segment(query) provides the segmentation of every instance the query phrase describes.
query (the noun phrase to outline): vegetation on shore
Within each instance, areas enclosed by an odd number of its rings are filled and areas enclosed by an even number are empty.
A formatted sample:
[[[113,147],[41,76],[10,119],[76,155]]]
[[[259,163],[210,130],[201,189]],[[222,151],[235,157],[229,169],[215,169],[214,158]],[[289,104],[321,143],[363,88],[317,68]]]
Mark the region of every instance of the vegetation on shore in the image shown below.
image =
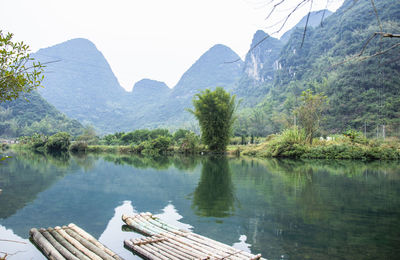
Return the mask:
[[[312,144],[310,144],[304,130],[294,127],[285,130],[279,134],[269,136],[266,141],[260,144],[241,148],[241,154],[249,156],[264,157],[299,158],[334,159],[351,159],[374,160],[396,160],[400,159],[400,141],[397,139],[367,139],[362,133],[351,130],[347,131],[343,134],[330,136],[326,138],[314,138]]]
[[[93,128],[87,127],[81,135],[71,142],[71,136],[65,132],[60,132],[49,137],[41,134],[35,134],[29,137],[23,137],[19,139],[20,143],[33,150],[47,153],[68,151],[77,152],[114,153],[152,155],[170,155],[180,153],[184,154],[227,153],[227,145],[231,143],[237,144],[228,148],[229,154],[263,157],[290,158],[346,159],[379,160],[400,160],[400,141],[394,138],[384,139],[367,139],[364,133],[351,130],[324,138],[319,136],[319,128],[326,105],[325,96],[321,93],[315,94],[310,90],[304,91],[300,97],[300,105],[293,111],[294,117],[294,126],[287,128],[279,134],[270,135],[262,142],[256,145],[257,139],[252,135],[250,139],[251,146],[243,146],[246,142],[244,135],[231,140],[232,126],[235,119],[234,113],[237,106],[235,98],[221,88],[216,88],[215,92],[207,90],[196,95],[193,101],[195,110],[191,111],[199,121],[201,132],[201,137],[189,130],[180,129],[173,133],[166,129],[157,129],[151,130],[143,129],[130,132],[119,132],[107,135],[101,138],[97,136]],[[296,117],[299,121],[299,126],[296,125]]]

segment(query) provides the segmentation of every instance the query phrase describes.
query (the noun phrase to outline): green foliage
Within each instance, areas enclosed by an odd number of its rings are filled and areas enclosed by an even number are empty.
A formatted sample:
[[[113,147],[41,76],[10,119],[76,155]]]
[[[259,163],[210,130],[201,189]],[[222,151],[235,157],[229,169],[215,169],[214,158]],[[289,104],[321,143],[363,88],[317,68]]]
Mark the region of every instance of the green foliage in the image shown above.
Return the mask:
[[[53,106],[48,103],[35,91],[24,94],[16,100],[0,103],[0,136],[9,137],[31,136],[35,133],[38,133],[46,135],[52,135],[58,132],[62,131],[71,133],[74,136],[81,134],[83,127],[77,120],[72,120],[68,118],[63,114],[56,110]]]
[[[364,144],[368,144],[368,140],[364,135],[364,134],[358,131],[351,129],[349,129],[343,133],[343,135],[349,138],[352,142],[357,143]]]
[[[173,136],[173,140],[176,142],[179,142],[179,140],[184,138],[187,134],[191,132],[190,130],[182,129],[178,129],[178,130],[174,132]]]
[[[70,144],[70,134],[65,132],[60,132],[58,133],[53,135],[49,137],[45,145],[46,151],[51,152],[63,152],[68,151]]]
[[[235,95],[232,96],[221,87],[217,87],[214,91],[207,89],[198,94],[195,95],[193,102],[194,110],[189,110],[197,119],[200,125],[202,141],[206,144],[211,151],[221,152],[226,150],[232,131],[232,126],[235,120],[234,113],[237,107],[235,100]]]
[[[312,145],[312,140],[317,130],[318,130],[322,114],[326,101],[326,97],[321,93],[314,95],[310,89],[308,89],[301,94],[301,105],[295,109],[295,113],[298,117],[299,122],[300,126],[304,129],[306,136],[307,141]]]
[[[156,154],[160,153],[165,154],[168,150],[172,142],[171,138],[166,136],[161,136],[161,135],[156,138],[151,140],[149,140],[144,142],[144,148],[142,151],[142,153],[147,154]]]
[[[18,98],[21,92],[29,92],[39,87],[43,78],[43,65],[39,62],[34,62],[29,53],[29,46],[21,42],[13,42],[13,33],[4,34],[0,29],[0,103],[6,101],[10,101]]]
[[[349,130],[347,135],[337,135],[329,138],[329,140],[315,140],[311,146],[303,129],[294,128],[284,130],[281,134],[271,136],[265,143],[255,147],[247,147],[242,154],[246,155],[266,157],[308,158],[323,159],[351,159],[374,160],[396,160],[400,159],[400,140],[379,141],[366,139],[361,133]]]
[[[92,126],[87,126],[87,127],[83,129],[83,131],[82,135],[79,136],[75,139],[80,143],[85,143],[88,145],[93,145],[98,144],[99,140],[99,138],[96,133],[96,132]]]
[[[179,150],[180,152],[189,153],[194,153],[200,149],[200,140],[198,136],[194,133],[189,131],[190,132],[186,132],[185,136],[183,137],[178,140]]]
[[[88,143],[83,141],[76,141],[74,142],[70,145],[69,150],[72,152],[86,152],[88,148]]]
[[[134,131],[125,133],[123,132],[118,132],[114,134],[110,134],[105,136],[102,141],[104,143],[108,145],[137,145],[145,141],[155,139],[160,136],[171,137],[173,137],[172,136],[167,129],[156,129],[152,130],[144,129],[140,129]]]

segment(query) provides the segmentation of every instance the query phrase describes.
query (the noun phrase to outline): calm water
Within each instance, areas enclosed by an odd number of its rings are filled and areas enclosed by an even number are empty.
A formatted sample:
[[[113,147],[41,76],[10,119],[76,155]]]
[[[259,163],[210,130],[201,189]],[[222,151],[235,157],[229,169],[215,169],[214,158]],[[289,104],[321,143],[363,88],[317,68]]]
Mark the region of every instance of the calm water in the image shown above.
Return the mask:
[[[148,211],[156,214],[170,224],[178,225],[180,220],[182,227],[253,253],[262,253],[267,259],[397,259],[400,254],[400,166],[398,162],[310,161],[233,159],[229,158],[194,158],[164,157],[156,158],[105,156],[46,156],[19,152],[0,167],[0,229],[0,251],[11,254],[8,259],[45,259],[27,239],[30,227],[47,227],[74,223],[83,228],[109,247],[127,259],[138,259],[123,247],[123,240],[140,235],[123,231],[121,217],[122,213],[144,212]],[[7,242],[1,239],[16,240],[24,243]]]

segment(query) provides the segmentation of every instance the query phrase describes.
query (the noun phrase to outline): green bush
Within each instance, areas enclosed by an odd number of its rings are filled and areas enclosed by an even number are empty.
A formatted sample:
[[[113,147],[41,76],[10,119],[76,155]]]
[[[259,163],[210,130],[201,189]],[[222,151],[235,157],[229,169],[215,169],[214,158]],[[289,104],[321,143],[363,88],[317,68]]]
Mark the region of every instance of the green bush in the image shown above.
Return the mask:
[[[70,146],[69,150],[72,152],[86,152],[88,148],[88,144],[85,142],[79,141],[75,141],[77,142],[73,142]]]
[[[200,140],[199,138],[195,133],[191,132],[187,132],[184,137],[184,138],[181,139],[179,145],[179,152],[190,153],[195,153],[196,150],[199,150]]]
[[[49,137],[45,145],[46,151],[51,152],[57,152],[68,151],[70,144],[70,134],[69,134],[65,132],[60,132],[58,133],[53,135]]]
[[[144,148],[146,149],[142,150],[142,152],[149,153],[149,149],[155,151],[150,154],[162,153],[166,153],[172,143],[172,141],[170,137],[164,136],[158,136],[157,138],[144,142]]]

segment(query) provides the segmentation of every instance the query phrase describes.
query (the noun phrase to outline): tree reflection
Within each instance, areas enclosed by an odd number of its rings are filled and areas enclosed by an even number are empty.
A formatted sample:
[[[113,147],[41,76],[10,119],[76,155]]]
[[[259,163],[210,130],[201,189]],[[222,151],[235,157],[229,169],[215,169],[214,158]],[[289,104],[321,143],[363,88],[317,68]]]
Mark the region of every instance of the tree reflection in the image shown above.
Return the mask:
[[[203,166],[200,180],[197,187],[194,192],[193,199],[192,208],[194,208],[197,215],[211,217],[226,217],[232,215],[234,211],[234,191],[230,168],[226,157],[209,157],[203,164]]]

